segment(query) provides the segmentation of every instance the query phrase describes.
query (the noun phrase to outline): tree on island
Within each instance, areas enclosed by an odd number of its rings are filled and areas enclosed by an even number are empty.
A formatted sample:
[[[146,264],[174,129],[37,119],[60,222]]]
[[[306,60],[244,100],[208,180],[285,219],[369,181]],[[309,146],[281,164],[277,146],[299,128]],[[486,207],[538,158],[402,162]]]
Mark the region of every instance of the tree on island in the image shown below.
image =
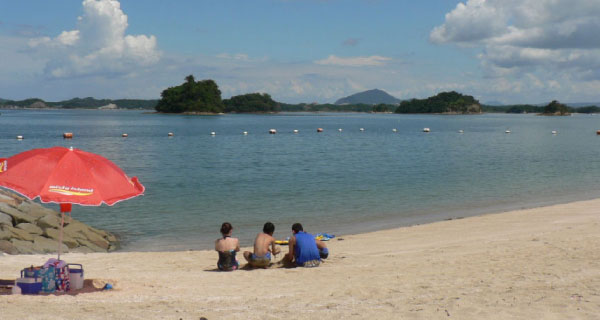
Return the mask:
[[[161,98],[155,108],[157,112],[172,113],[192,112],[205,113],[222,113],[224,110],[224,105],[221,97],[221,93],[216,83],[212,80],[207,80],[195,81],[194,76],[190,75],[185,78],[186,81],[183,84],[163,90],[161,94]]]
[[[558,102],[557,100],[554,100],[551,102],[546,106],[545,106],[542,114],[545,115],[559,115],[563,116],[566,115],[570,115],[570,108],[567,106]]]
[[[265,93],[262,94],[258,93],[251,93],[242,95],[234,96],[229,99],[222,100],[225,105],[225,112],[247,113],[266,112],[277,112],[281,111],[281,107],[277,102],[273,100],[269,94]]]
[[[481,113],[481,106],[478,101],[471,96],[461,94],[452,90],[451,92],[443,92],[426,99],[413,99],[401,102],[400,106],[396,109],[395,113],[459,113],[463,114],[472,113]]]

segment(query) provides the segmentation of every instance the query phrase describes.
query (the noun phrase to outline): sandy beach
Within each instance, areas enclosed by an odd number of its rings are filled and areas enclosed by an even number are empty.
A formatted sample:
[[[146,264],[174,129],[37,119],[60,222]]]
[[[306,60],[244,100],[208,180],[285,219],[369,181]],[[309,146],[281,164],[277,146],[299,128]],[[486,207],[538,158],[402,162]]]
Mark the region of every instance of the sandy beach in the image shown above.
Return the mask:
[[[447,221],[356,235],[343,235],[329,242],[331,257],[318,268],[283,268],[277,265],[265,270],[215,272],[216,255],[214,251],[97,253],[89,254],[68,254],[64,257],[67,262],[84,264],[86,279],[109,279],[116,285],[114,290],[56,296],[0,296],[1,319],[201,319],[377,319],[599,319],[600,312],[600,199]],[[23,267],[41,264],[53,255],[20,255],[16,256],[0,256],[0,279],[14,279]]]

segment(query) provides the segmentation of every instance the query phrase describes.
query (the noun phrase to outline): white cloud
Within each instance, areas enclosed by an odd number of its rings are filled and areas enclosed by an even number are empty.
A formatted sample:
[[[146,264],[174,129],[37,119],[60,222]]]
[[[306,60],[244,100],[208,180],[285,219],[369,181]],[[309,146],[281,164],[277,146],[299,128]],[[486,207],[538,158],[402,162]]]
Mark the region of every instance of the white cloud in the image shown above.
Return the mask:
[[[157,49],[155,36],[137,35],[125,35],[128,26],[127,17],[121,9],[119,1],[113,0],[83,0],[83,15],[77,19],[77,29],[63,32],[54,38],[46,37],[30,39],[29,46],[35,51],[47,58],[45,73],[49,76],[58,78],[76,76],[92,76],[98,74],[126,74],[133,71],[137,68],[152,65],[159,61],[160,53]]]
[[[371,66],[382,66],[388,61],[393,60],[390,58],[376,55],[367,57],[340,57],[333,55],[331,55],[325,59],[315,61],[316,64],[325,65],[348,66],[354,67]]]
[[[215,56],[217,57],[217,58],[233,60],[249,61],[249,56],[246,54],[240,53],[234,54],[222,53]]]
[[[533,90],[539,95],[548,94],[570,96],[567,88],[576,86],[598,90],[595,80],[600,80],[600,2],[596,0],[469,0],[465,3],[459,3],[453,10],[446,14],[444,23],[430,31],[430,41],[440,44],[452,43],[462,46],[482,47],[482,53],[478,55],[486,75],[493,79],[492,83],[498,91],[518,93]],[[579,91],[582,96],[594,96],[592,91],[586,93]],[[592,85],[583,85],[591,81]]]

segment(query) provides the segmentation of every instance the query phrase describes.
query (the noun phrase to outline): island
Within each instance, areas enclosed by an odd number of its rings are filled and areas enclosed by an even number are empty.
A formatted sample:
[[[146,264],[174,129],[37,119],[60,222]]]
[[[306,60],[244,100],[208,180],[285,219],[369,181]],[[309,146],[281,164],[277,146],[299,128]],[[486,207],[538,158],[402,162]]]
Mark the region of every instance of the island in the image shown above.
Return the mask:
[[[462,94],[454,91],[449,92],[443,92],[426,99],[413,99],[401,102],[395,113],[425,113],[448,114],[478,114],[482,113],[482,108],[478,100],[471,96]]]
[[[566,116],[571,115],[571,108],[565,105],[560,103],[556,100],[554,100],[544,107],[543,112],[539,115],[552,116]]]
[[[196,81],[193,75],[188,75],[185,79],[184,83],[178,86],[168,88],[162,91],[161,98],[158,102],[155,108],[157,112],[166,113],[212,114],[224,113],[225,106],[221,98],[221,93],[215,81],[211,80],[206,80]]]

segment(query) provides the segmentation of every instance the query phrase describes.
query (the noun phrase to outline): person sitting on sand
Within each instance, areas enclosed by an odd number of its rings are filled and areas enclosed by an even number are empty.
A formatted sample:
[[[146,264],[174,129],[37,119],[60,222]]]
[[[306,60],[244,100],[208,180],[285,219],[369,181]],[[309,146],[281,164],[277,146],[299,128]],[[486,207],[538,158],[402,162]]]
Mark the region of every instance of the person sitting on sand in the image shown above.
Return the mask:
[[[219,254],[219,259],[217,265],[219,270],[224,271],[232,271],[238,269],[239,265],[236,259],[236,252],[240,251],[239,240],[236,238],[231,237],[233,229],[232,225],[228,222],[224,222],[221,227],[220,231],[223,236],[215,241],[215,249]]]
[[[326,259],[329,253],[325,243],[323,241],[317,240],[315,238],[312,234],[304,232],[303,227],[300,223],[293,223],[292,228],[293,235],[289,240],[288,247],[289,245],[289,251],[284,258],[286,260],[290,262],[295,262],[297,266],[312,267],[316,267],[320,265],[322,259]]]
[[[258,234],[254,242],[254,253],[247,251],[244,252],[244,257],[252,267],[260,267],[265,268],[269,266],[271,261],[271,254],[278,254],[280,251],[280,249],[276,247],[275,240],[273,236],[274,231],[276,227],[270,222],[266,222],[263,228],[263,232]]]

